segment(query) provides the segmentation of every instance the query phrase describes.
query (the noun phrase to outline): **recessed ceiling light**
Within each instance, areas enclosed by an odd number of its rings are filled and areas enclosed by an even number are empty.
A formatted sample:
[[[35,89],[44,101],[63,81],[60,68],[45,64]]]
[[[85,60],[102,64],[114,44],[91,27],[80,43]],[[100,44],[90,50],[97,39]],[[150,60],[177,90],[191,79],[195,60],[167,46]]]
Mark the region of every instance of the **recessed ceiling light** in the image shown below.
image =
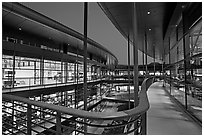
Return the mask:
[[[151,31],[151,28],[147,29],[150,31]]]
[[[149,11],[146,13],[149,15],[152,13]]]
[[[177,27],[179,25],[174,25]]]
[[[20,26],[19,28],[20,32],[22,29]]]

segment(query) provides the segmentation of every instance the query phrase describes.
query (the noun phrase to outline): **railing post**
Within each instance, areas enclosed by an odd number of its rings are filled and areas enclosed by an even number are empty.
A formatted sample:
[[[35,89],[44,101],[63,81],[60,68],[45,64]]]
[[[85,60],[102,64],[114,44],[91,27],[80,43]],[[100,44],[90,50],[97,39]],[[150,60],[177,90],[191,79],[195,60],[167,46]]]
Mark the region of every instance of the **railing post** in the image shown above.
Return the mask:
[[[32,117],[31,116],[32,114],[31,109],[31,105],[29,104],[27,104],[27,135],[31,135],[31,123]]]
[[[170,42],[170,36],[169,38],[169,68],[170,76],[169,74],[170,80],[169,78],[170,86],[170,92],[169,90],[171,96],[171,54],[170,50],[171,52],[170,44],[171,40]]]
[[[141,126],[142,128],[141,133],[142,135],[146,135],[147,133],[147,112],[145,112],[145,113],[141,115],[142,123],[141,121]],[[147,86],[149,82],[148,79],[145,84],[145,89],[146,93],[148,89],[148,86]]]
[[[147,112],[145,112],[145,113],[141,115],[142,123],[141,122],[142,129],[141,133],[143,134],[141,135],[146,135],[147,133],[146,129],[147,131]]]
[[[61,133],[61,116],[60,112],[57,111],[56,118],[56,135],[60,135]]]

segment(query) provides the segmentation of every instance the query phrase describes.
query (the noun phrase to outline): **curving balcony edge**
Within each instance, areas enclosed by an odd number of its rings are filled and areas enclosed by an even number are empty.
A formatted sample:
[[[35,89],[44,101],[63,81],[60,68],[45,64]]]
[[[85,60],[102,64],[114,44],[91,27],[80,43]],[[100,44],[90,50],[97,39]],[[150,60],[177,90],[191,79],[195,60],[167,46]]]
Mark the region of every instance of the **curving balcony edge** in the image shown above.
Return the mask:
[[[55,106],[55,105],[42,102],[38,102],[30,100],[26,98],[21,97],[7,94],[3,94],[2,97],[3,100],[19,101],[24,103],[29,104],[30,107],[32,105],[47,109],[53,110],[60,114],[61,113],[71,115],[71,116],[83,118],[93,120],[121,120],[121,119],[137,117],[136,120],[146,112],[149,108],[149,103],[147,95],[147,93],[146,93],[149,87],[153,82],[153,78],[147,78],[143,81],[141,90],[139,94],[139,105],[136,107],[132,109],[127,110],[118,112],[95,112],[89,112],[87,111],[70,108],[65,107],[61,106]],[[85,123],[88,125],[91,125],[89,124]]]

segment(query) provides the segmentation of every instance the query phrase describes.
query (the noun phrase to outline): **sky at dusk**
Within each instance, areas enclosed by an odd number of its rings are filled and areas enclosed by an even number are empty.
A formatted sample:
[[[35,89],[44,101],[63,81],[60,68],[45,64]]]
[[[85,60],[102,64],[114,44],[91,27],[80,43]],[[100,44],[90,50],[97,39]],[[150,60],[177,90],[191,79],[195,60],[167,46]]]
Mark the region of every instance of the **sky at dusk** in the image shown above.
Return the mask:
[[[118,58],[119,62],[119,64],[127,64],[127,42],[125,39],[119,32],[100,8],[97,3],[93,2],[89,2],[88,19],[88,37],[99,43],[105,47],[110,51]],[[26,3],[20,3],[36,11],[65,25],[73,29],[78,32],[83,34],[83,3],[81,2],[30,2]],[[138,51],[138,55],[139,58],[137,63],[142,64],[142,52]],[[131,64],[133,64],[133,49],[131,45]],[[153,61],[153,59],[152,58],[148,58],[148,63]]]

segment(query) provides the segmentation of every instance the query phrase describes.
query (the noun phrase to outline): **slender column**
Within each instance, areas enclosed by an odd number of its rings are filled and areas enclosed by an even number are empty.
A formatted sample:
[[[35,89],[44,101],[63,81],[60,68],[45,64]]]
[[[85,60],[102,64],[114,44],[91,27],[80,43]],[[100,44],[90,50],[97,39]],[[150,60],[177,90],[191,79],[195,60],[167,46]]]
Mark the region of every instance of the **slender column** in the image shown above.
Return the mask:
[[[83,91],[84,95],[84,110],[87,110],[87,31],[88,15],[88,3],[86,2],[84,2],[84,50],[83,48],[84,52],[84,82],[83,87],[84,93]],[[84,125],[84,134],[87,134],[87,127],[88,126]],[[87,120],[85,118],[84,120],[85,124]]]
[[[63,68],[63,61],[61,59],[61,76],[60,80],[61,78],[61,83],[65,82],[64,81],[64,77]]]
[[[31,105],[29,104],[27,104],[27,134],[30,135],[31,135],[31,121],[32,119],[31,114],[32,116]]]
[[[67,107],[67,102],[68,104],[67,99],[67,95],[68,97],[67,92],[66,90],[64,93],[64,106]]]
[[[68,75],[68,62],[65,62],[64,64],[64,68],[65,72],[64,73],[64,77],[65,81],[63,82],[67,83]]]
[[[74,82],[76,82],[76,75],[77,77],[76,70],[76,65],[77,67],[76,63],[77,65],[77,59],[74,63]]]
[[[16,45],[15,47],[16,44],[14,42],[13,46],[14,44],[14,48],[13,59],[13,68],[12,72],[13,70],[12,77],[12,88],[14,88],[15,84],[15,49]]]
[[[145,59],[146,69],[146,75],[145,76],[147,77],[148,70],[147,63],[147,38],[146,29],[145,31],[145,54],[146,52],[145,56],[146,55]]]
[[[141,130],[142,134],[143,135],[147,135],[147,112],[146,112],[141,115],[142,121],[141,123],[142,127],[142,132]]]
[[[142,58],[143,62],[142,71],[143,69],[143,77],[144,75],[145,68],[144,65],[144,58],[145,54],[144,51],[145,53],[144,48],[146,47],[143,46]]]
[[[165,55],[164,42],[163,40],[163,79],[164,79],[163,86],[164,88],[166,85],[166,70],[164,68],[167,68],[165,66],[166,62],[165,64],[165,58],[166,56]]]
[[[36,83],[36,78],[37,74],[36,69],[36,59],[34,62],[34,86]]]
[[[128,104],[130,110],[130,96],[131,98],[130,93],[130,43],[129,34],[128,36],[128,87],[129,99],[129,103]]]
[[[102,81],[101,83],[102,79],[102,75],[101,72],[102,74],[101,67],[101,63],[100,66],[100,96],[102,100],[102,95],[101,91]]]
[[[84,70],[84,82],[83,86],[84,90],[84,110],[87,110],[87,31],[88,15],[88,4],[86,1],[84,4],[84,49],[83,47],[84,53],[84,68],[83,66]]]
[[[155,75],[155,45],[153,45],[153,49],[154,47],[153,51],[154,53],[153,52],[154,56],[154,77]]]
[[[137,32],[138,34],[137,29],[137,18],[136,7],[136,3],[134,3],[133,6],[133,47],[134,51],[133,49],[134,59],[134,102],[135,108],[138,104],[138,52],[137,37],[138,37]]]
[[[170,76],[170,80],[169,78],[170,82],[170,95],[171,93],[171,56],[170,52],[171,54],[170,49],[170,36],[169,39],[169,66]]]
[[[165,75],[164,70],[164,57],[163,57],[162,70],[162,76],[163,82],[163,86],[164,88],[164,83],[165,81],[164,76],[165,78],[164,73]]]
[[[61,133],[61,113],[57,111],[56,118],[56,135],[60,135]]]
[[[100,96],[102,100],[102,88],[101,90],[102,84],[102,79],[103,75],[102,68],[102,60],[101,49],[100,51],[100,55],[101,59],[100,64]]]
[[[188,90],[187,87],[188,89],[187,84],[187,74],[186,76],[187,68],[187,57],[186,59],[187,50],[186,49],[188,45],[186,45],[190,43],[186,43],[189,41],[185,38],[188,37],[184,35],[186,31],[185,28],[185,16],[184,18],[185,14],[183,13],[182,13],[183,27],[183,46],[184,60],[184,75],[185,89],[185,108],[188,109],[187,102],[187,94]]]
[[[192,67],[191,68],[191,77],[193,81],[194,79],[193,71],[194,73],[194,71]],[[189,37],[191,38],[191,46],[194,50],[193,45],[193,36]],[[193,54],[193,49],[191,54],[190,52],[191,55],[190,56],[194,55]],[[200,37],[198,35],[196,40]],[[196,42],[195,45],[196,47]],[[179,60],[178,58],[177,61]],[[200,34],[200,33],[199,32],[199,34]]]
[[[43,85],[44,83],[44,61],[43,56],[40,60],[40,85]]]
[[[15,114],[15,109],[14,111],[15,107],[15,101],[12,101],[12,123],[14,126],[15,122],[14,116]],[[12,133],[14,133],[14,128],[12,126]]]
[[[77,60],[76,64],[77,62],[76,67],[76,74],[75,72],[76,76],[75,74],[76,84],[77,82],[76,87],[76,94],[75,94],[76,96],[77,94],[76,99],[80,98],[78,96],[79,96],[78,85],[79,80],[78,77],[79,79],[78,74],[79,72],[78,67],[79,69],[78,62],[78,45],[77,47]],[[78,107],[78,103],[77,101],[76,108]]]
[[[61,106],[63,106],[63,102],[62,104],[63,100],[63,91],[60,92],[61,98],[60,96],[61,102]]]
[[[137,37],[137,16],[136,7],[136,3],[133,3],[133,14],[132,18],[133,22],[133,47],[134,63],[134,107],[137,107],[138,105],[138,101],[139,103],[138,98],[138,52]],[[138,128],[138,122],[136,122],[135,121],[134,126],[135,129]],[[137,129],[134,133],[134,134],[138,134]]]
[[[43,109],[44,108],[40,107],[40,118],[43,118]],[[40,101],[43,101],[43,94],[41,94],[40,97]]]
[[[93,80],[93,66],[91,64],[91,80]]]

